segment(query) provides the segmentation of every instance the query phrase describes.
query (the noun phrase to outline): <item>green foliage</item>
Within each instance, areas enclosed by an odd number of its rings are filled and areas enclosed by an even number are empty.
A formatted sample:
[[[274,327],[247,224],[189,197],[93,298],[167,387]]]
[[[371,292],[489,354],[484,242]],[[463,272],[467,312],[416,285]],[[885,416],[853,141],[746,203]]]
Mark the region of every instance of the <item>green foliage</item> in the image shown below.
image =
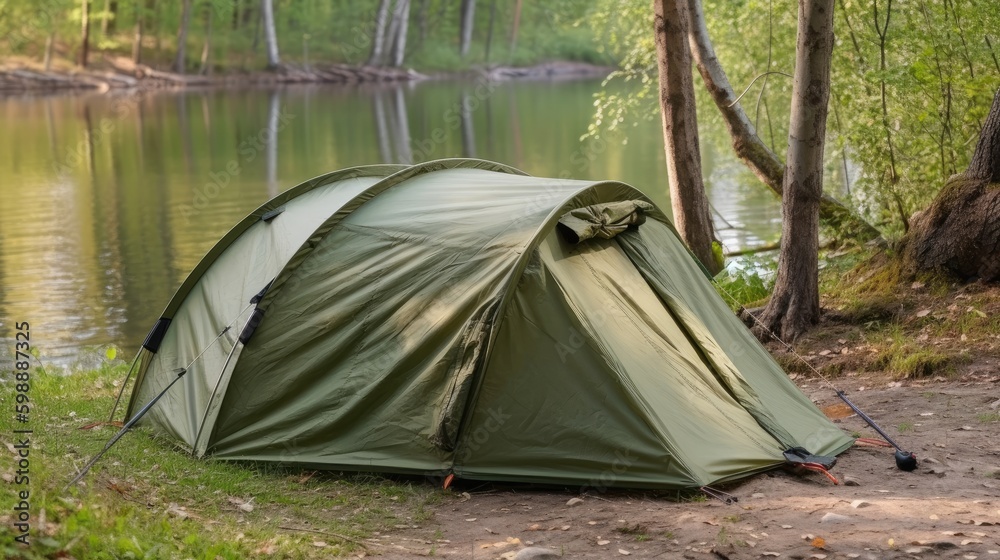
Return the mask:
[[[825,173],[826,190],[848,201],[891,237],[902,232],[905,218],[926,206],[950,175],[965,170],[997,84],[1000,35],[1000,4],[983,0],[965,3],[930,0],[893,3],[886,34],[884,70],[872,1],[838,0],[835,17],[837,43],[834,50]],[[715,50],[738,95],[766,70],[793,73],[797,9],[795,0],[704,0],[704,13]],[[607,28],[608,51],[620,58],[621,70],[608,78],[607,86],[627,82],[640,84],[635,95],[624,95],[610,89],[598,96],[590,136],[625,129],[637,120],[658,118],[657,70],[649,5],[623,0],[601,0],[595,22]],[[779,156],[784,158],[792,83],[787,77],[774,75],[757,80],[740,101],[761,137]],[[699,125],[704,128],[722,127],[719,113],[703,89],[697,87]],[[876,0],[880,25],[885,23],[886,1]],[[726,133],[701,136],[727,143]],[[886,92],[885,112],[882,107],[882,87]]]
[[[490,64],[531,64],[551,59],[609,63],[607,56],[599,49],[595,26],[587,24],[593,5],[585,0],[560,0],[552,2],[523,2],[515,49],[510,49],[514,18],[514,3],[497,0],[495,13],[490,9],[494,2],[476,2],[472,52],[465,58],[458,56],[459,2],[448,0],[416,0],[411,2],[405,64],[428,70],[457,70],[486,62],[486,42],[490,38]],[[370,53],[379,0],[344,2],[320,2],[313,0],[273,0],[276,30],[282,62],[296,64],[324,62],[364,64]],[[198,68],[211,21],[210,63],[212,71],[261,69],[266,64],[259,18],[259,0],[193,0],[188,36],[186,66],[192,71]],[[155,2],[115,2],[113,11],[104,12],[104,2],[91,0],[90,15],[91,50],[122,56],[130,56],[136,21],[143,19],[143,62],[156,66],[170,66],[176,53],[176,40],[182,12],[182,0],[159,0]],[[0,53],[23,55],[40,61],[49,32],[55,33],[57,55],[72,62],[77,54],[80,40],[81,6],[80,0],[0,0]],[[110,24],[107,35],[102,31],[105,18]]]
[[[776,269],[776,261],[769,259],[746,257],[735,261],[716,277],[714,284],[716,289],[733,310],[737,311],[742,307],[753,307],[767,298],[773,288]]]

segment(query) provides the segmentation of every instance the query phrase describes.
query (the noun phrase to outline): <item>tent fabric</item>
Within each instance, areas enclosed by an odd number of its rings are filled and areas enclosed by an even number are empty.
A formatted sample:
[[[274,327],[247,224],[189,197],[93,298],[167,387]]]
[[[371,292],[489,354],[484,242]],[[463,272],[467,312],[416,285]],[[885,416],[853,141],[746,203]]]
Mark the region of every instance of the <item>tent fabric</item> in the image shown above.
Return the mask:
[[[236,460],[277,461],[323,468],[416,474],[449,473],[468,479],[655,488],[690,488],[745,476],[785,463],[783,451],[799,446],[814,454],[837,454],[853,441],[818,411],[723,303],[662,212],[637,190],[621,183],[537,178],[495,163],[465,159],[436,161],[409,167],[385,166],[357,168],[323,176],[284,193],[255,211],[212,249],[169,303],[162,317],[170,323],[156,354],[144,349],[128,415],[172,381],[174,368],[191,365],[189,372],[142,420],[199,455]]]

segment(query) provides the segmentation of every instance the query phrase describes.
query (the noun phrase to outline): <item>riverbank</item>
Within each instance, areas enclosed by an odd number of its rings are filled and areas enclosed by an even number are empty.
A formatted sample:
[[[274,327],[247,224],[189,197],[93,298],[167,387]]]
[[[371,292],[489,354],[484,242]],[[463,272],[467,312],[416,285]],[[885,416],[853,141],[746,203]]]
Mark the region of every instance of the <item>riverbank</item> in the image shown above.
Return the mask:
[[[181,74],[155,69],[145,65],[134,65],[128,59],[116,58],[93,65],[93,69],[85,70],[70,66],[48,70],[18,61],[0,64],[0,95],[55,92],[53,91],[94,91],[101,92],[113,90],[183,88],[230,88],[272,86],[288,84],[332,84],[337,85],[398,83],[428,80],[483,78],[493,81],[518,80],[560,80],[606,77],[614,68],[577,62],[555,61],[524,67],[489,66],[454,72],[421,73],[412,69],[336,64],[315,64],[308,67],[286,64],[272,71],[243,72],[215,75]]]
[[[921,462],[915,473],[896,470],[890,448],[857,445],[841,455],[832,473],[844,484],[835,485],[820,475],[770,471],[723,488],[740,500],[731,506],[701,496],[632,491],[602,492],[461,483],[447,492],[423,480],[310,471],[267,464],[249,465],[195,460],[143,429],[125,436],[75,490],[63,492],[66,481],[118,428],[93,423],[104,420],[127,366],[117,361],[80,375],[61,377],[36,370],[32,383],[32,550],[14,546],[11,510],[0,511],[0,552],[10,558],[173,557],[327,558],[331,556],[401,558],[436,556],[500,560],[530,546],[547,548],[564,558],[602,559],[618,556],[704,559],[813,558],[901,558],[915,555],[996,558],[1000,551],[1000,437],[1000,286],[955,283],[939,278],[905,279],[882,257],[845,255],[824,270],[824,321],[794,347],[814,368],[792,368],[791,378],[842,429],[858,437],[876,437],[873,431],[840,402],[830,384],[842,389]],[[912,355],[925,348],[948,358],[932,367],[896,368],[892,357]],[[15,474],[9,461],[0,465],[0,499],[14,504]],[[12,434],[11,417],[0,415],[0,433]],[[776,345],[770,349],[784,363],[793,355]],[[13,454],[15,443],[5,434],[0,438]],[[13,387],[0,383],[4,403]]]

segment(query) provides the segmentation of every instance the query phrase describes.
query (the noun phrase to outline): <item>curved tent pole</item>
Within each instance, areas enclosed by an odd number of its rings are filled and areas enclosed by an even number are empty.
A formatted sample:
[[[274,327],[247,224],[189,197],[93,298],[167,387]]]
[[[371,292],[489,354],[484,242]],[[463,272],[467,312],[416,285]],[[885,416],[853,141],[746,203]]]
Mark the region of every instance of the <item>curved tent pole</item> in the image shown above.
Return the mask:
[[[248,342],[261,318],[256,309],[247,320],[240,332],[220,371],[219,377],[210,397],[192,447],[192,454],[197,455],[200,440],[214,401],[227,369],[239,345]],[[227,330],[253,305],[258,304],[272,284],[273,279],[259,292],[251,298],[250,302],[230,324],[226,329]]]
[[[547,234],[553,230],[561,217],[570,210],[575,200],[589,192],[593,193],[600,200],[589,204],[599,203],[613,198],[606,193],[605,189],[623,188],[628,190],[633,199],[648,202],[656,209],[648,212],[648,216],[659,221],[667,221],[662,213],[645,194],[628,184],[616,181],[599,181],[589,183],[561,198],[553,208],[540,223],[515,262],[507,278],[497,308],[497,317],[487,338],[482,358],[482,368],[476,372],[464,409],[473,410],[478,399],[480,375],[488,366],[501,325],[503,312],[516,291],[518,283],[532,255]],[[458,449],[465,444],[466,415],[460,422],[456,439],[454,456],[459,456]]]
[[[171,297],[161,315],[160,321],[169,321],[189,292],[215,260],[222,253],[251,226],[259,221],[273,218],[279,207],[291,200],[314,189],[330,183],[364,177],[386,177],[406,169],[406,165],[382,164],[351,167],[320,175],[297,185],[268,200],[244,218],[228,231],[209,251],[188,275]],[[141,363],[136,374],[135,387],[144,381],[146,366]],[[137,404],[130,400],[125,410],[129,411]],[[163,334],[168,329],[164,325]]]

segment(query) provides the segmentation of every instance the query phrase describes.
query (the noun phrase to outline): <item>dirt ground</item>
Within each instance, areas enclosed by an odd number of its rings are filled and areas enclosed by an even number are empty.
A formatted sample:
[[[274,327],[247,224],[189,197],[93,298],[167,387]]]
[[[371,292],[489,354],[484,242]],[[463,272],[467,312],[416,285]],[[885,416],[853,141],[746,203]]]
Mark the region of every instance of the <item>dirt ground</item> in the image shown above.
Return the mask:
[[[739,499],[730,506],[716,499],[678,501],[655,493],[617,492],[576,494],[570,491],[499,487],[456,487],[455,497],[436,507],[430,522],[367,540],[368,554],[386,558],[443,557],[503,560],[530,546],[549,548],[566,558],[653,558],[734,559],[764,558],[821,559],[850,558],[874,559],[924,557],[1000,559],[1000,384],[1000,365],[986,361],[957,377],[898,382],[879,377],[846,377],[836,380],[842,389],[902,446],[914,452],[920,461],[917,470],[909,473],[896,469],[892,449],[856,446],[841,455],[832,473],[841,481],[837,486],[817,472],[800,476],[779,470],[758,475],[722,489]],[[842,404],[828,384],[816,379],[799,379],[801,389],[835,420],[845,430],[868,438],[878,436]],[[574,497],[582,498],[582,504],[566,505]]]

